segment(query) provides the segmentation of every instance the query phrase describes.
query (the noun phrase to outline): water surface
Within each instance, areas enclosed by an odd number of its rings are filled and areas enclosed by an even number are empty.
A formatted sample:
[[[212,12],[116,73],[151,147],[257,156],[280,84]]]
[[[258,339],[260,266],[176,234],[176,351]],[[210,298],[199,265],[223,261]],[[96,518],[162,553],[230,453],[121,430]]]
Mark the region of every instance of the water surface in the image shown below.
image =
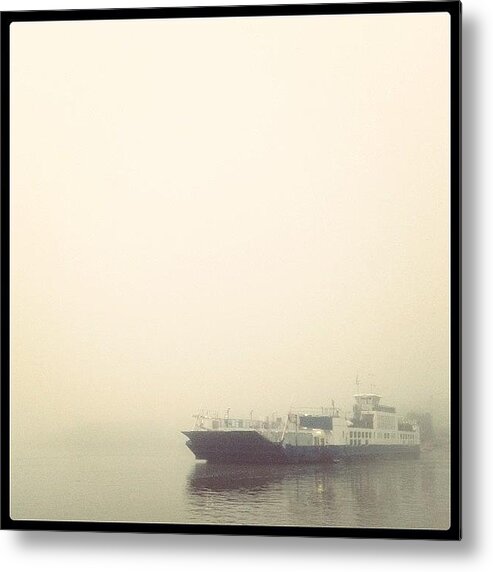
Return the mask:
[[[115,450],[81,454],[77,451],[48,449],[33,451],[13,460],[12,477],[12,518],[27,519],[194,523],[354,527],[449,528],[449,463],[447,449],[438,449],[423,452],[420,459],[382,460],[343,462],[327,465],[297,466],[225,466],[196,462],[181,440],[162,449],[144,452]]]

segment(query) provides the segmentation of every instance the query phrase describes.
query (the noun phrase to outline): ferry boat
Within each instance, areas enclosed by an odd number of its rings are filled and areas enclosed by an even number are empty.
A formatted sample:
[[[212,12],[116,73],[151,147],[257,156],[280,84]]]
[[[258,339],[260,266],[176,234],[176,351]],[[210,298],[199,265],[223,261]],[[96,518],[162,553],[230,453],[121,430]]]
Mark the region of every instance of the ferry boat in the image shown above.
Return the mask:
[[[205,460],[209,462],[246,464],[255,463],[312,463],[335,462],[346,459],[369,457],[418,457],[420,453],[420,439],[419,428],[416,423],[401,418],[397,415],[395,407],[380,404],[381,396],[374,393],[359,393],[354,396],[355,401],[351,415],[344,415],[334,405],[330,408],[304,409],[290,413],[284,417],[275,417],[262,420],[231,418],[228,411],[223,417],[207,412],[201,412],[195,416],[194,430],[182,432],[189,440],[185,443],[198,460]]]

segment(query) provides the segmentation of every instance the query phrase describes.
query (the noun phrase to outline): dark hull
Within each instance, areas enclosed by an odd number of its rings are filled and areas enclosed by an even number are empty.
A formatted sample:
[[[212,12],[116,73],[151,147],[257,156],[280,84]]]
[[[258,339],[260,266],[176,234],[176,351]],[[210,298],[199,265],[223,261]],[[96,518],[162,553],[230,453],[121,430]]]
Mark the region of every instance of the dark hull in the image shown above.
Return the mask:
[[[316,446],[300,447],[271,442],[255,431],[189,431],[184,433],[189,439],[186,444],[195,455],[197,460],[206,460],[210,462],[250,464],[323,463],[346,459],[373,458],[419,457],[419,445],[412,446],[404,445],[373,445],[351,446],[328,446],[320,447]]]

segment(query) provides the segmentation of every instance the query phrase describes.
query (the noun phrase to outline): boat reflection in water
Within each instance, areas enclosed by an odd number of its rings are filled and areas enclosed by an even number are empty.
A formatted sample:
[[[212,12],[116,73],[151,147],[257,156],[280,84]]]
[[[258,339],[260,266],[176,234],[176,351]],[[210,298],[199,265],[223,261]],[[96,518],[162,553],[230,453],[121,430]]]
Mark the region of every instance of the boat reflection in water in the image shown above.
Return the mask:
[[[205,523],[307,526],[409,528],[449,528],[449,475],[447,450],[424,453],[420,460],[408,459],[393,460],[365,459],[320,465],[228,465],[197,463],[189,474],[187,486],[188,505],[192,521]]]
[[[258,491],[257,492],[267,491],[269,487],[282,481],[288,468],[284,466],[252,465],[211,464],[207,463],[197,463],[192,470],[189,476],[189,492],[200,496],[201,494],[239,491],[248,492]]]

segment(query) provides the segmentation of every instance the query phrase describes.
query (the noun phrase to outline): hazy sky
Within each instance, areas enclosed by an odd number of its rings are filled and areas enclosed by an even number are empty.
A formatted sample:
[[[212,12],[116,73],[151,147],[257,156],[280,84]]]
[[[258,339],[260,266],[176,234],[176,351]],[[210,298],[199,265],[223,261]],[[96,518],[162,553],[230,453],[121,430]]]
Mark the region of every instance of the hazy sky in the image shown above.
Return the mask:
[[[351,407],[357,373],[365,390],[373,386],[388,402],[408,407],[433,402],[446,409],[449,385],[449,324],[449,14],[432,14],[30,23],[12,24],[12,183],[11,188],[12,382],[13,441],[94,424],[172,423],[184,429],[199,406],[241,414],[283,412],[291,405],[328,405],[333,398],[343,409]]]

